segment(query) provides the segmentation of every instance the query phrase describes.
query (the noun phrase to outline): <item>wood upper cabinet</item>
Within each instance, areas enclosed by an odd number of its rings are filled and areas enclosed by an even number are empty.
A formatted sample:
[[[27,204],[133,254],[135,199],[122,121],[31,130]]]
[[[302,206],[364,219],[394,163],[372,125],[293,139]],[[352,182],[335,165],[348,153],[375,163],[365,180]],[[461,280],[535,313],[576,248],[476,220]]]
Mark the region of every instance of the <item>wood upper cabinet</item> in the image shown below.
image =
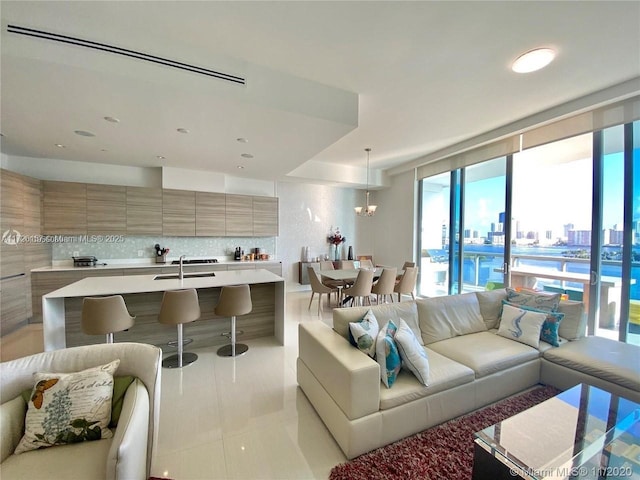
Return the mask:
[[[162,209],[163,215],[163,235],[168,236],[195,236],[196,232],[196,205],[195,198],[196,196],[194,191],[188,191],[167,189],[163,189],[163,205]]]
[[[226,204],[225,208],[226,216],[226,236],[253,236],[253,197],[246,195],[232,195],[230,194],[226,196]]]
[[[278,215],[278,197],[261,197],[253,196],[253,235],[258,236],[277,236],[279,232]]]
[[[42,181],[34,178],[27,177],[23,177],[23,233],[30,234],[40,234],[42,231],[42,204],[43,200],[42,189]]]
[[[126,194],[126,187],[121,186],[94,184],[86,184],[87,206],[87,234],[123,234],[127,233],[127,217]]]
[[[24,184],[21,175],[3,169],[0,173],[0,235],[8,234],[0,243],[0,277],[5,278],[25,273],[24,252],[24,244],[19,243],[19,237],[27,233],[24,228],[23,207]]]
[[[222,193],[196,192],[196,236],[224,236],[226,233],[226,195]]]
[[[163,231],[163,193],[161,188],[133,187],[126,187],[126,234],[153,235],[162,235]]]
[[[86,184],[82,183],[51,181],[43,181],[44,201],[44,217],[43,234],[87,234],[87,191]]]

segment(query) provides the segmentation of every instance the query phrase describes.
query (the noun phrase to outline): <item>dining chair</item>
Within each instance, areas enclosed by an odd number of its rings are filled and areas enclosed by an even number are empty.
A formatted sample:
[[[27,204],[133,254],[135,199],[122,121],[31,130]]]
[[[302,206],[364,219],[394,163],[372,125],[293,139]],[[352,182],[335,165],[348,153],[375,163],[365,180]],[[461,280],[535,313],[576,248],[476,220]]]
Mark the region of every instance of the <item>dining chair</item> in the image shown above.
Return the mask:
[[[335,290],[336,296],[336,303],[338,304],[340,300],[341,296],[341,290],[346,283],[340,280],[335,280],[327,278],[321,276],[320,281],[321,279],[322,284],[331,288]],[[334,263],[331,261],[320,261],[320,270],[335,270]]]
[[[416,266],[415,262],[411,261],[405,261],[402,268],[403,271],[410,267],[414,267]],[[396,278],[396,282],[397,284],[400,280],[402,276],[402,273],[398,273]]]
[[[376,283],[372,285],[371,293],[376,295],[376,301],[379,305],[381,299],[384,300],[388,296],[393,304],[393,296],[396,280],[397,268],[384,268],[381,275]]]
[[[330,302],[330,297],[331,293],[338,292],[338,289],[323,284],[320,280],[316,271],[312,267],[308,267],[308,274],[312,291],[312,293],[308,307],[308,310],[310,310],[311,304],[316,293],[319,295],[318,302],[318,315],[320,315],[322,299],[322,295],[326,293],[327,297],[328,305]]]
[[[341,259],[339,268],[342,269],[355,269],[355,265],[353,260],[342,260]]]
[[[369,259],[364,259],[360,260],[360,268],[370,269],[374,269],[374,267],[373,262]]]
[[[372,286],[373,282],[374,270],[360,269],[353,285],[343,290],[343,296],[347,297],[348,296],[352,297],[354,306],[358,303],[363,307],[365,298],[367,302],[371,306],[370,296],[372,292]]]
[[[414,290],[416,285],[417,275],[418,271],[418,267],[407,267],[404,272],[400,278],[399,282],[395,284],[394,292],[397,293],[399,303],[401,300],[401,295],[411,295],[412,299],[415,300]]]

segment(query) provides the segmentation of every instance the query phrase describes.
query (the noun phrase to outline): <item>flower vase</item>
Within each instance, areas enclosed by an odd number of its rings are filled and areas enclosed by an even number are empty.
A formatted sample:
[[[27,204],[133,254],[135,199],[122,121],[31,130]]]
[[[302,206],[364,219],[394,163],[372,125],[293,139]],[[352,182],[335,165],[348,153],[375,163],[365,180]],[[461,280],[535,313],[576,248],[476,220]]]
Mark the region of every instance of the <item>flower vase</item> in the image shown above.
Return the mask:
[[[337,261],[341,260],[341,249],[342,251],[341,245],[336,245],[335,248],[335,258],[334,256],[335,261]]]

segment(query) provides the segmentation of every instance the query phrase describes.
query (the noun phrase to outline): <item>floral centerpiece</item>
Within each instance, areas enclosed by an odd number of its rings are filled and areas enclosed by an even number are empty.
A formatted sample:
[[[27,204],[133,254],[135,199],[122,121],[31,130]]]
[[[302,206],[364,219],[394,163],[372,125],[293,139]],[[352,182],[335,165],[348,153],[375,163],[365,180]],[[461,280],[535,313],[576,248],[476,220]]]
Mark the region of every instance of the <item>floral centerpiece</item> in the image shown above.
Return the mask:
[[[328,242],[332,245],[334,251],[332,256],[337,260],[341,260],[341,250],[338,246],[346,241],[346,237],[341,234],[338,227],[336,227],[335,230],[331,231],[327,238]]]

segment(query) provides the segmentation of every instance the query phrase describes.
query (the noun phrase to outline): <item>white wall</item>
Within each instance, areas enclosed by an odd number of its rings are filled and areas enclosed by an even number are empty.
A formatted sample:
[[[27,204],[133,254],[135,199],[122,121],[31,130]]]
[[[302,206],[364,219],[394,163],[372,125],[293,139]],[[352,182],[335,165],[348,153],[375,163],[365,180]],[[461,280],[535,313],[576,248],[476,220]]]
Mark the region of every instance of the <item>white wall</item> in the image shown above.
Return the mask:
[[[322,256],[329,253],[329,245],[326,240],[331,228],[338,226],[341,232],[347,239],[344,245],[344,255],[346,259],[348,245],[352,245],[356,253],[360,250],[359,237],[356,225],[356,217],[353,209],[358,198],[356,190],[316,185],[298,183],[278,182],[277,187],[280,206],[279,219],[280,235],[277,240],[278,257],[283,263],[283,275],[290,288],[296,288],[298,280],[298,267],[297,262],[301,261],[303,247],[309,246],[311,257]]]
[[[373,192],[371,202],[378,205],[376,215],[369,219],[358,219],[362,220],[375,220],[369,224],[360,221],[361,235],[368,236],[368,240],[363,240],[363,244],[370,244],[373,251],[375,263],[385,265],[401,267],[405,261],[413,260],[415,256],[416,240],[414,233],[416,218],[417,184],[415,180],[415,170],[390,177],[390,188]]]

